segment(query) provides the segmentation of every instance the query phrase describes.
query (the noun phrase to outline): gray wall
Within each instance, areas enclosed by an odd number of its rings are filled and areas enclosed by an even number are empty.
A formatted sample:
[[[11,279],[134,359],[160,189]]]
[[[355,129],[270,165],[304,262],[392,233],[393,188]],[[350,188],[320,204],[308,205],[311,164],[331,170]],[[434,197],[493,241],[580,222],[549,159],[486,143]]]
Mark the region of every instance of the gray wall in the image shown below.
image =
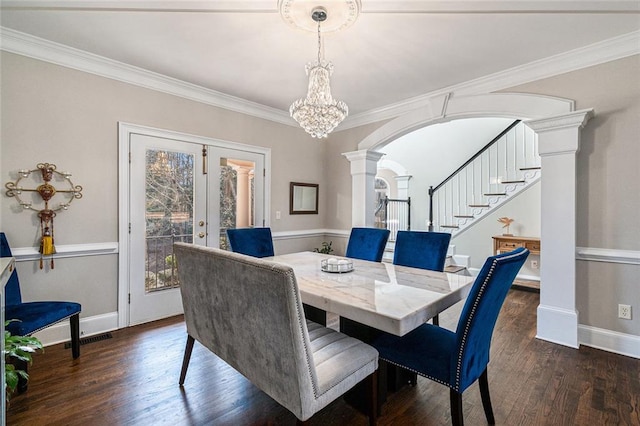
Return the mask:
[[[117,241],[117,122],[122,121],[272,148],[272,192],[271,219],[279,209],[283,219],[270,221],[274,232],[323,228],[345,230],[351,228],[351,178],[348,161],[340,154],[356,150],[359,142],[386,122],[380,122],[334,133],[325,141],[312,140],[299,128],[282,125],[12,54],[2,52],[2,101],[0,167],[3,184],[16,178],[15,171],[44,161],[55,163],[62,169],[74,172],[74,182],[84,186],[84,197],[56,218],[56,243],[64,245]],[[578,156],[578,246],[640,251],[640,228],[637,217],[640,206],[640,143],[640,56],[635,56],[517,87],[508,90],[576,99],[578,108],[595,107],[596,114],[583,131],[582,146]],[[35,262],[21,262],[18,267],[22,279],[25,299],[51,298],[77,300],[84,304],[83,317],[111,312],[117,308],[117,256],[110,255],[58,260],[54,271],[39,271]],[[640,336],[639,266],[580,261],[578,265],[578,302],[581,323]],[[16,211],[14,200],[4,196],[0,200],[0,229],[6,231],[14,247],[32,247],[36,245],[37,221],[31,214]],[[288,181],[316,182],[320,184],[320,215],[288,216]],[[299,241],[276,241],[276,249],[289,250],[317,247],[323,238],[312,237]],[[634,306],[634,320],[626,321],[616,319],[616,303],[628,303]],[[344,238],[329,237],[338,249],[343,250]]]
[[[595,117],[588,122],[582,133],[580,149],[577,155],[577,246],[582,247],[621,250],[640,251],[640,222],[638,217],[640,203],[640,54],[627,58],[519,86],[508,90],[567,98],[575,100],[577,109],[595,108]],[[601,262],[577,261],[577,303],[580,314],[579,321],[583,324],[640,336],[640,266]],[[634,310],[632,320],[617,319],[617,307],[618,303],[631,304]]]
[[[322,142],[309,137],[299,128],[275,123],[63,67],[17,55],[3,52],[1,58],[2,100],[0,166],[2,184],[17,179],[16,170],[35,167],[38,162],[55,163],[59,169],[73,172],[73,183],[83,186],[83,198],[73,202],[69,210],[60,213],[55,219],[56,245],[116,242],[118,238],[118,121],[126,122],[271,148],[272,152],[271,223],[274,232],[292,230],[324,228],[325,209],[318,215],[289,215],[289,181],[320,183],[320,206],[326,205],[325,176],[322,161],[325,148]],[[54,299],[79,301],[83,306],[83,317],[112,312],[117,309],[117,254],[92,257],[58,259],[53,271],[39,271],[36,262],[20,262],[18,266],[25,300]],[[13,247],[38,247],[38,221],[34,212],[21,212],[15,200],[3,195],[0,199],[0,229],[6,232]],[[295,250],[319,246],[317,239],[307,239],[294,245]],[[282,220],[275,220],[275,210],[282,211]]]
[[[595,108],[595,116],[582,131],[581,148],[577,155],[577,247],[640,251],[640,227],[638,219],[640,202],[640,55],[630,57],[508,89],[503,91],[537,94],[576,100],[576,109]],[[577,304],[580,324],[640,336],[640,266],[607,262],[577,261]],[[357,144],[379,126],[370,126],[338,132],[329,140],[326,157],[331,166],[327,184],[343,193],[345,198],[351,197],[350,191],[345,183],[350,181],[349,165],[338,153],[357,149]],[[332,207],[336,210],[327,215],[327,227],[345,227],[351,217],[351,204],[338,202]],[[619,303],[631,304],[634,310],[632,320],[617,319],[617,307]],[[459,253],[463,254],[467,243],[464,234],[454,244],[459,244]],[[493,223],[492,218],[487,218],[485,223]]]

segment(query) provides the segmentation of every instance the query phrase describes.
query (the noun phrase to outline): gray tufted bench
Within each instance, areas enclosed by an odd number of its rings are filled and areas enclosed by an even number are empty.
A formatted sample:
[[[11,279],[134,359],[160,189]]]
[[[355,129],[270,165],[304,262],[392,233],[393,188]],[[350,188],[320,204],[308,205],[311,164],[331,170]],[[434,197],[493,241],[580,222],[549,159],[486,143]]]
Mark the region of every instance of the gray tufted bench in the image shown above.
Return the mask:
[[[176,242],[174,248],[176,256],[188,336],[180,380],[183,386],[193,344],[197,341],[221,358],[276,401],[294,414],[301,424],[362,380],[367,379],[369,394],[369,424],[376,424],[376,372],[378,364],[378,354],[376,350],[358,340],[305,319],[295,275],[289,266],[221,250]]]

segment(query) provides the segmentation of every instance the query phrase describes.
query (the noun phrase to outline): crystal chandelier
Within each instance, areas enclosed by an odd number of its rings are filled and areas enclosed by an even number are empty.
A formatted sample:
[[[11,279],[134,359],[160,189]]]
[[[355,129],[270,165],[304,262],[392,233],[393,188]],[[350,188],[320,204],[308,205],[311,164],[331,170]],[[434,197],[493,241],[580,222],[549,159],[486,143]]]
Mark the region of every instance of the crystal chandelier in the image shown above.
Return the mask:
[[[312,19],[317,23],[318,45],[318,57],[316,62],[311,62],[306,65],[306,73],[309,78],[307,97],[296,100],[290,107],[290,114],[308,134],[316,138],[324,138],[348,116],[348,107],[344,102],[334,100],[331,94],[330,83],[330,77],[333,71],[333,65],[329,62],[325,62],[322,57],[320,23],[327,19],[327,11],[323,8],[317,8],[312,11]]]

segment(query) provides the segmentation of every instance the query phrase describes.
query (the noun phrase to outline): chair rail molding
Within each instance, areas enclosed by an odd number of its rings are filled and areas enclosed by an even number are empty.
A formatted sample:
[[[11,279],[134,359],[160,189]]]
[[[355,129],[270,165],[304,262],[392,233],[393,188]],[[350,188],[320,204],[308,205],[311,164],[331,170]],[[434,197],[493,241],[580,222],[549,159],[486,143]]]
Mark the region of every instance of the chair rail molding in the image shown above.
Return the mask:
[[[591,248],[592,247],[576,247],[576,260],[626,264],[636,265],[640,265],[640,251],[625,250],[617,249]]]
[[[56,254],[52,255],[53,259],[64,258],[68,258],[116,254],[120,251],[118,242],[104,242],[102,243],[74,244],[72,245],[56,245]],[[17,262],[40,260],[41,255],[36,247],[20,247],[12,250],[15,258]]]

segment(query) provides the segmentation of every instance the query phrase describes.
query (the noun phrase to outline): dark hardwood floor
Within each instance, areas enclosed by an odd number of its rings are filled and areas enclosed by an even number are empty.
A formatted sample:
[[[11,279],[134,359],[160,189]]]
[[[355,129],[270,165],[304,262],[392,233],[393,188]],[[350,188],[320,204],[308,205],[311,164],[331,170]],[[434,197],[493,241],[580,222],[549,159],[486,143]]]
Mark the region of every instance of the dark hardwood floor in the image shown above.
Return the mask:
[[[12,397],[7,414],[7,425],[295,425],[296,418],[196,342],[184,388],[177,386],[186,338],[185,326],[180,316],[168,319],[113,332],[113,338],[83,345],[80,359],[72,360],[70,350],[58,345],[46,348],[46,353],[35,355],[28,392]],[[640,425],[640,360],[585,347],[575,350],[535,339],[535,316],[539,294],[512,289],[504,305],[494,333],[489,371],[489,380],[496,421],[500,425]],[[379,425],[450,425],[448,388],[420,377],[416,387],[406,387],[390,396],[379,419]],[[313,417],[312,425],[366,425],[368,420],[339,399]],[[486,425],[477,383],[465,392],[463,400],[466,425]],[[457,305],[440,316],[441,326],[454,327],[461,306]]]

